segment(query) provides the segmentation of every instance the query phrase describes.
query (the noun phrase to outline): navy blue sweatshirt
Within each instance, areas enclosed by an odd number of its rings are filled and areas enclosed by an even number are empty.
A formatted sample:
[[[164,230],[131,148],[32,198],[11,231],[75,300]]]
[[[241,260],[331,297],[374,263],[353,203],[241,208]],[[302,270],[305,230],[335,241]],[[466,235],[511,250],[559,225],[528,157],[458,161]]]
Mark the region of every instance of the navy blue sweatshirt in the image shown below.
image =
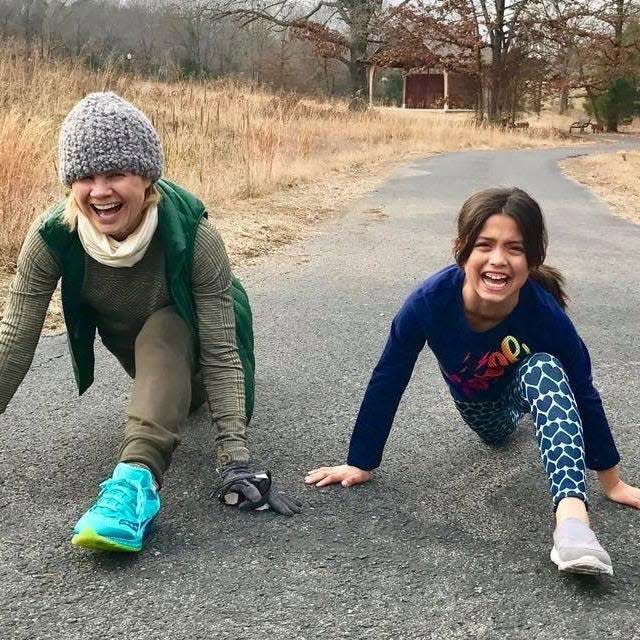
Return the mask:
[[[412,374],[417,357],[426,343],[436,356],[443,376],[454,399],[466,402],[494,400],[501,395],[510,380],[513,368],[529,354],[545,352],[556,356],[563,365],[576,400],[582,421],[587,467],[597,470],[607,469],[619,463],[619,456],[597,390],[593,387],[589,354],[571,321],[549,292],[533,280],[528,280],[519,292],[519,300],[513,311],[499,324],[488,331],[478,332],[471,329],[465,317],[462,294],[464,272],[455,264],[430,277],[410,295],[393,321],[387,343],[369,382],[352,435],[347,463],[368,471],[378,467],[401,398]]]

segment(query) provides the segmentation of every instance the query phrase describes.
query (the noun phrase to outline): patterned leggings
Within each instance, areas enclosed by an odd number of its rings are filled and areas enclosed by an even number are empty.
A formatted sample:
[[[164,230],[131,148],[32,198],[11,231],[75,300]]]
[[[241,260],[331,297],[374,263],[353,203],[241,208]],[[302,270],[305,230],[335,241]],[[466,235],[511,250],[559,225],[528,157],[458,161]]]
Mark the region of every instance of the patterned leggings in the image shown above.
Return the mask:
[[[485,443],[495,446],[503,444],[516,429],[519,419],[526,413],[531,413],[535,424],[537,440],[542,460],[549,482],[554,507],[565,497],[578,497],[587,504],[583,434],[581,421],[575,400],[566,375],[558,359],[546,353],[535,353],[517,367],[511,383],[498,400],[482,402],[455,402],[463,419],[480,437]]]

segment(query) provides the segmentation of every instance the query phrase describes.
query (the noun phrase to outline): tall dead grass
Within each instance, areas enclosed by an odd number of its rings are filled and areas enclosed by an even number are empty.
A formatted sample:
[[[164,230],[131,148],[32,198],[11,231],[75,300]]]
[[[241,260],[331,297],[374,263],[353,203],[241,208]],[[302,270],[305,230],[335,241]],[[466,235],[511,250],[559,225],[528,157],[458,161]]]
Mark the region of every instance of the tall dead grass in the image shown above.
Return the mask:
[[[473,148],[511,148],[558,144],[558,135],[551,127],[514,132],[478,127],[466,120],[378,111],[351,114],[343,103],[306,101],[292,95],[273,94],[261,88],[243,85],[232,81],[164,84],[141,80],[109,70],[90,72],[78,64],[24,59],[17,48],[4,47],[0,52],[0,266],[10,268],[15,262],[19,244],[31,219],[63,194],[56,177],[56,135],[62,119],[75,102],[91,91],[113,90],[140,107],[150,117],[162,137],[166,158],[166,175],[196,192],[210,206],[223,205],[227,211],[236,201],[268,195],[306,183],[328,181],[337,174],[390,159],[403,160],[415,154]]]
[[[638,179],[640,172],[640,150],[625,150],[613,153],[592,155],[564,160],[560,165],[566,173],[587,186],[602,198],[610,205],[613,212],[636,223],[640,223],[640,183]]]

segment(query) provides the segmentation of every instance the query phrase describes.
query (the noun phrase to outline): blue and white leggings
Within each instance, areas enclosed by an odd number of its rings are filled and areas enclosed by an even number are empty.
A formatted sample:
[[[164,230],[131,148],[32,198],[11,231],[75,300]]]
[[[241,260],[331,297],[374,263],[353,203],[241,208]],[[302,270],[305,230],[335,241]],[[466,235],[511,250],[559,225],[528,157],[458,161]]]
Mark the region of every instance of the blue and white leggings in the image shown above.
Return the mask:
[[[503,444],[516,429],[519,419],[526,413],[531,413],[535,424],[536,436],[542,460],[549,482],[554,508],[564,497],[577,497],[587,503],[583,433],[580,415],[567,376],[558,358],[546,353],[536,353],[529,357],[516,368],[511,383],[499,399],[494,401],[474,402],[456,401],[456,405],[463,419],[480,437],[485,443],[495,446]]]

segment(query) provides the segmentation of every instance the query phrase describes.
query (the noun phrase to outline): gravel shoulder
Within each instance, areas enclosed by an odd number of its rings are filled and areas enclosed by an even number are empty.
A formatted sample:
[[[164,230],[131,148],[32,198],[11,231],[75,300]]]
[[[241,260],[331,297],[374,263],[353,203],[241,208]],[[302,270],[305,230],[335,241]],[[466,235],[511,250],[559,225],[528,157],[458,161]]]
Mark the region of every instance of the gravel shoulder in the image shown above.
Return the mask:
[[[640,174],[640,152],[636,150],[622,150],[610,153],[587,155],[566,159],[559,164],[565,173],[587,187],[603,199],[610,207],[612,212],[636,224],[640,224],[640,182],[637,178]]]

